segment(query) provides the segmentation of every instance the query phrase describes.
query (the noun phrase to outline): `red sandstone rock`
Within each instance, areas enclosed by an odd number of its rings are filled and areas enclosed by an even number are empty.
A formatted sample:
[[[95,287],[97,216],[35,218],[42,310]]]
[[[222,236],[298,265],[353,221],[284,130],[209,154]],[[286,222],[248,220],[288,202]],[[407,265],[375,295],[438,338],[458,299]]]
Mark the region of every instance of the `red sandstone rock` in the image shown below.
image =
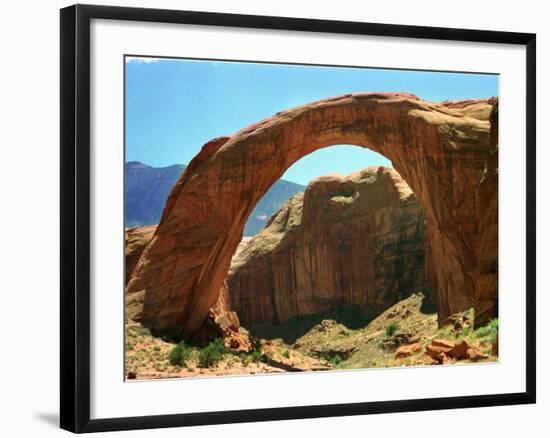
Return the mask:
[[[468,358],[468,351],[471,347],[470,346],[466,340],[462,340],[462,341],[457,343],[448,351],[446,353],[448,356],[456,359],[459,360]]]
[[[205,344],[220,336],[225,338],[227,343],[238,346],[232,348],[238,351],[249,351],[250,341],[247,336],[237,335],[240,324],[238,316],[234,311],[230,311],[226,284],[224,283],[217,300],[210,310],[207,318],[201,330],[195,336],[199,343]],[[125,235],[125,250],[126,282],[128,282],[140,256],[151,240],[157,227],[156,225],[126,229]],[[129,292],[126,297],[126,318],[131,320],[143,310],[143,292]],[[236,257],[249,239],[245,238],[235,253]]]
[[[426,355],[427,355],[436,360],[440,360],[441,355],[446,353],[451,349],[441,346],[427,345],[426,348]]]
[[[205,345],[217,337],[223,337],[228,347],[237,352],[248,352],[253,349],[252,342],[247,334],[239,332],[240,322],[237,313],[230,310],[226,284],[224,283],[216,302],[210,310],[201,330],[195,335],[195,342]],[[126,270],[127,282],[131,275],[134,267],[141,254],[154,234],[156,226],[139,227],[127,229],[125,235]],[[126,317],[131,320],[143,310],[143,293],[138,292],[126,294]],[[237,256],[250,239],[244,237],[235,254]]]
[[[467,350],[467,358],[472,361],[478,361],[483,359],[487,359],[489,356],[486,354],[482,352],[476,347],[472,347]]]
[[[417,342],[418,343],[414,343],[398,347],[395,353],[395,358],[399,358],[406,357],[410,356],[421,349],[421,344]]]
[[[208,147],[198,164],[188,167],[172,191],[155,236],[138,262],[127,288],[128,292],[144,293],[144,306],[139,319],[154,332],[160,333],[177,328],[184,337],[192,337],[199,329],[216,301],[249,214],[266,191],[295,161],[317,149],[336,144],[354,144],[372,149],[386,156],[415,193],[424,208],[429,242],[436,272],[440,321],[472,306],[487,318],[496,314],[493,280],[488,278],[488,286],[478,286],[477,279],[489,272],[480,262],[497,258],[489,249],[480,250],[480,245],[492,228],[492,219],[482,220],[490,203],[498,201],[496,187],[489,182],[482,198],[489,200],[480,204],[478,196],[489,162],[497,153],[486,112],[479,110],[493,105],[489,100],[474,101],[477,108],[472,112],[472,103],[446,105],[424,101],[408,94],[390,93],[355,93],[308,104],[285,111],[245,129]],[[495,131],[497,120],[494,116],[491,120]],[[496,264],[491,264],[489,274],[493,274]]]
[[[136,265],[143,251],[153,236],[156,226],[150,226],[131,228],[126,229],[125,234],[125,284],[127,284]]]
[[[422,208],[411,190],[395,170],[382,167],[372,167],[345,177],[337,175],[322,176],[311,182],[304,193],[296,194],[271,219],[265,229],[253,238],[232,262],[227,278],[231,308],[236,311],[244,326],[281,322],[294,316],[316,313],[341,305],[356,305],[366,314],[375,317],[394,304],[417,291],[433,291],[436,284],[426,284],[425,277],[426,227]]]
[[[447,356],[444,352],[442,352],[438,354],[436,358],[436,362],[440,364],[445,364],[449,362],[449,360]]]
[[[498,168],[498,102],[493,108],[491,114],[490,148],[489,157],[484,165],[482,177],[477,194],[476,203],[481,206],[477,231],[479,236],[478,242],[475,246],[476,263],[477,269],[473,276],[475,288],[475,319],[474,326],[477,327],[485,325],[498,316],[497,312],[498,292]]]
[[[451,349],[455,347],[455,343],[454,342],[442,339],[434,339],[430,344],[436,347],[442,347],[450,350]]]
[[[477,361],[483,359],[488,358],[488,355],[484,354],[477,346],[470,345],[466,340],[462,340],[462,341],[458,343],[451,349],[446,353],[448,356],[458,360],[468,359],[472,361]]]

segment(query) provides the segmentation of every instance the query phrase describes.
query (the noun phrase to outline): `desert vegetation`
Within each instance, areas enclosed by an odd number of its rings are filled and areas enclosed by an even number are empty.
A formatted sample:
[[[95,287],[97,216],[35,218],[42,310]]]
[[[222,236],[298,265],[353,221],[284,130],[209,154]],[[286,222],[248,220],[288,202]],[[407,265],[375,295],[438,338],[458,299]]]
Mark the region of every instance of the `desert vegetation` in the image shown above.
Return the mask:
[[[333,319],[326,319],[325,315],[354,315],[356,309],[337,308],[320,314],[295,317],[278,327],[284,333],[288,333],[289,327],[304,327],[312,321],[319,321],[289,344],[281,338],[266,339],[251,335],[253,346],[249,351],[234,351],[220,338],[216,338],[204,346],[193,345],[184,341],[175,341],[151,336],[148,330],[135,323],[126,325],[126,367],[129,378],[145,379],[220,375],[261,374],[291,371],[338,370],[383,367],[416,366],[498,361],[498,319],[491,320],[487,325],[473,329],[473,314],[472,310],[454,315],[439,328],[436,315],[421,312],[423,293],[416,293],[393,306],[363,326],[358,326],[357,318],[340,318],[340,322]],[[462,354],[453,353],[453,348],[457,351],[462,347]]]

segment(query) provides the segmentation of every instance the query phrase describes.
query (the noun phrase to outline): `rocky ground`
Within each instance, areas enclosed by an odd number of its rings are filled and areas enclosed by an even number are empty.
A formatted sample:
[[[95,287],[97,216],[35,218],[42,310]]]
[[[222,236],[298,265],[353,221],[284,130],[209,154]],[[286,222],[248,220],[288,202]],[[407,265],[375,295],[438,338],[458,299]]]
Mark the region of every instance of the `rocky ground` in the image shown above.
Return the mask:
[[[492,321],[488,326],[473,330],[472,325],[473,316],[472,312],[454,315],[438,329],[437,314],[426,314],[421,311],[423,297],[422,293],[417,293],[391,307],[363,328],[356,330],[349,330],[343,325],[330,320],[326,320],[317,325],[294,343],[293,348],[311,356],[328,358],[336,368],[345,369],[445,364],[462,362],[497,361],[497,343],[498,321]]]
[[[126,375],[128,379],[137,379],[142,380],[202,376],[243,375],[287,372],[292,371],[296,372],[303,371],[326,370],[332,368],[328,362],[293,349],[279,340],[259,340],[250,351],[243,352],[233,351],[227,346],[223,349],[219,362],[205,365],[201,363],[201,354],[206,348],[189,346],[186,360],[176,363],[171,360],[171,352],[178,346],[176,342],[151,336],[147,329],[136,323],[129,323],[126,327]]]
[[[173,340],[151,336],[148,330],[131,321],[126,325],[126,374],[128,379],[147,379],[275,373],[382,367],[416,366],[482,362],[493,362],[498,360],[498,321],[494,320],[484,327],[472,329],[473,312],[453,315],[439,328],[436,314],[422,313],[421,307],[424,297],[422,293],[417,293],[392,306],[364,327],[352,329],[334,320],[326,319],[315,325],[292,343],[286,343],[281,339],[268,339],[255,337],[242,328],[238,329],[252,340],[247,351],[233,350],[220,340],[202,348],[178,343]]]

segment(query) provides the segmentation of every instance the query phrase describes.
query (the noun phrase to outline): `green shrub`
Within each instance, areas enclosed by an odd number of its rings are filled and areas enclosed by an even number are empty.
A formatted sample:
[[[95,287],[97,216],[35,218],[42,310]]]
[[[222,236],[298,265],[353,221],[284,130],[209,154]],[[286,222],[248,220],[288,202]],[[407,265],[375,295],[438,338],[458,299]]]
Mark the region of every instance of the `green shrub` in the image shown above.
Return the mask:
[[[224,355],[227,351],[227,347],[226,347],[222,338],[217,338],[208,345],[208,346],[201,350],[198,359],[200,368],[207,368],[215,366],[222,360]]]
[[[487,325],[480,327],[474,331],[476,337],[481,338],[489,338],[489,342],[495,342],[498,332],[498,319],[492,319]]]
[[[329,352],[323,352],[320,354],[320,358],[323,359],[334,366],[337,366],[341,364],[344,360],[340,355],[336,353],[336,354]]]
[[[286,357],[284,358],[288,359],[290,358],[290,354],[289,350],[285,350],[283,353],[283,357]]]
[[[271,360],[271,356],[270,354],[266,352],[261,355],[260,360],[263,363],[269,363]]]
[[[136,329],[136,333],[137,335],[146,336],[151,336],[151,333],[149,329],[145,327],[141,326],[140,326]]]
[[[332,365],[336,366],[340,365],[343,361],[343,359],[340,355],[336,354],[336,355],[330,358],[329,361]]]
[[[259,350],[255,350],[251,355],[251,360],[256,363],[260,361],[262,356],[262,354]]]
[[[472,328],[471,326],[467,326],[462,329],[461,335],[465,337],[470,335],[472,332]]]
[[[385,334],[388,338],[393,336],[396,332],[398,328],[397,324],[393,323],[386,327]]]
[[[251,355],[250,357],[253,362],[258,363],[258,362],[267,363],[271,360],[271,355],[268,353],[263,353],[259,350],[255,350]]]
[[[186,345],[184,341],[182,341],[174,347],[173,347],[169,354],[168,358],[171,365],[178,366],[187,366],[186,362],[189,358],[191,353],[191,348]]]
[[[243,366],[247,366],[249,364],[250,360],[249,356],[245,353],[241,353],[239,356],[240,359],[243,365]]]

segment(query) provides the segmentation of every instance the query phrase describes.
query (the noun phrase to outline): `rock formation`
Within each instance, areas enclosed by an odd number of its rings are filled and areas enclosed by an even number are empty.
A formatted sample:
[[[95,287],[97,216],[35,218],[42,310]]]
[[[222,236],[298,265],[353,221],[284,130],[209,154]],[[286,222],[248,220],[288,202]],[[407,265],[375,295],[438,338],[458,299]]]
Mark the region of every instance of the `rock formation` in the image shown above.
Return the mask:
[[[369,148],[386,156],[415,193],[425,212],[428,236],[435,267],[440,320],[471,307],[482,310],[486,318],[497,313],[493,299],[484,295],[492,289],[476,287],[476,280],[487,268],[480,265],[479,246],[488,230],[486,222],[481,220],[488,204],[480,204],[478,194],[490,159],[495,149],[490,136],[491,124],[487,117],[495,99],[437,104],[422,100],[411,94],[395,93],[354,93],[312,103],[288,110],[241,130],[230,137],[217,138],[207,143],[189,165],[172,190],[153,238],[140,259],[127,288],[128,293],[144,293],[144,307],[138,319],[155,333],[177,330],[183,337],[190,338],[199,330],[217,299],[234,253],[241,239],[245,223],[257,202],[294,162],[317,149],[337,144],[351,144]],[[497,195],[496,186],[487,191],[492,200]]]
[[[125,231],[125,284],[127,285],[136,266],[140,257],[152,238],[157,226],[146,226],[144,227],[127,228]],[[137,315],[141,314],[143,307],[144,296],[145,292],[143,290],[137,291],[133,291],[126,289],[125,304],[125,320],[131,320],[135,319]]]
[[[491,113],[491,142],[489,158],[484,167],[482,179],[477,194],[477,205],[482,206],[478,226],[478,232],[481,238],[476,246],[476,264],[478,268],[474,278],[475,288],[475,296],[478,297],[475,316],[477,325],[485,325],[493,318],[498,317],[498,191],[498,104],[496,104]]]
[[[252,347],[249,337],[239,332],[240,322],[237,313],[230,310],[228,293],[226,284],[224,281],[217,300],[210,310],[200,330],[195,334],[193,341],[200,345],[206,344],[217,337],[223,337],[231,349],[238,351],[249,351]],[[151,226],[139,227],[125,229],[125,249],[126,283],[127,284],[140,257],[152,238],[156,229],[155,225]],[[144,291],[132,291],[127,293],[125,310],[126,320],[132,320],[143,311]],[[238,257],[241,251],[247,244],[251,238],[243,238],[237,249],[234,257]]]
[[[394,169],[379,167],[372,167],[345,177],[331,175],[320,177],[310,183],[305,192],[292,197],[272,219],[266,228],[251,240],[232,262],[227,279],[231,309],[237,312],[242,323],[247,327],[284,321],[296,315],[317,313],[339,305],[356,305],[366,314],[374,317],[412,293],[422,290],[427,295],[435,293],[435,284],[426,283],[426,278],[433,281],[433,275],[425,275],[425,270],[433,271],[433,265],[425,267],[425,255],[427,247],[425,217],[420,204],[408,186]]]
[[[131,228],[127,228],[125,232],[125,285],[129,282],[132,273],[142,253],[147,245],[150,241],[156,229],[156,226],[151,226],[137,227]]]

